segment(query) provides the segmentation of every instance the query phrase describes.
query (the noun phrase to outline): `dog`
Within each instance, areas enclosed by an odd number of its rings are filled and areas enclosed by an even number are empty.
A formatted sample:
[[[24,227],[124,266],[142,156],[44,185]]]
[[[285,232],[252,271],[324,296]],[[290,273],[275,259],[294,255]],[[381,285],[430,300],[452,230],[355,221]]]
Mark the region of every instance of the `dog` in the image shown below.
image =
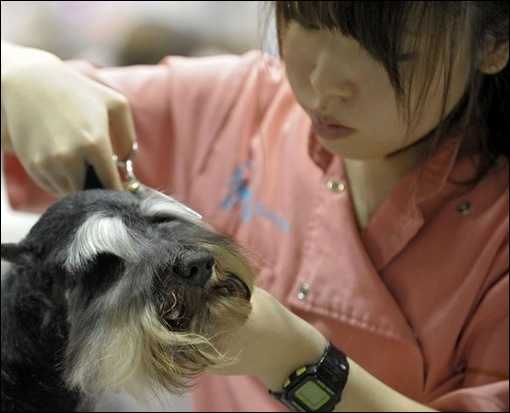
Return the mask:
[[[1,244],[1,258],[12,264],[2,281],[2,356],[1,411],[91,411],[104,390],[124,391],[143,401],[163,388],[177,394],[185,393],[207,366],[229,364],[234,360],[219,350],[232,331],[245,322],[250,313],[254,276],[253,269],[241,248],[228,238],[214,231],[175,199],[155,192],[145,197],[125,191],[90,189],[72,193],[51,205],[20,243]]]

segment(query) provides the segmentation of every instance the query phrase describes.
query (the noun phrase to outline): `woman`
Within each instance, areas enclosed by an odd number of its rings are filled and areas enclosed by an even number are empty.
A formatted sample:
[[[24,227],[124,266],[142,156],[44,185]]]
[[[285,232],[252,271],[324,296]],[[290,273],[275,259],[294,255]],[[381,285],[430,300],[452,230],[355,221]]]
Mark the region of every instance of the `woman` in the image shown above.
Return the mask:
[[[255,53],[199,59],[166,58],[158,66],[142,68],[96,68],[83,62],[64,64],[44,52],[10,46],[2,47],[2,149],[13,152],[35,183],[58,196],[83,187],[86,163],[93,165],[106,187],[122,188],[110,156],[127,157],[136,134],[140,149],[134,164],[139,177],[146,184],[172,192],[204,216],[204,220],[245,246],[258,272],[259,291],[254,296],[254,314],[227,351],[239,356],[239,363],[204,376],[194,392],[197,411],[285,411],[288,407],[310,411],[433,411],[508,411],[508,3],[502,2],[295,2],[273,1],[282,61]],[[309,385],[292,373],[298,368],[317,365],[324,355],[335,367],[321,383],[311,376]],[[295,393],[278,397],[288,376]],[[20,208],[27,199],[23,193],[14,200]],[[327,339],[334,345],[325,351]]]

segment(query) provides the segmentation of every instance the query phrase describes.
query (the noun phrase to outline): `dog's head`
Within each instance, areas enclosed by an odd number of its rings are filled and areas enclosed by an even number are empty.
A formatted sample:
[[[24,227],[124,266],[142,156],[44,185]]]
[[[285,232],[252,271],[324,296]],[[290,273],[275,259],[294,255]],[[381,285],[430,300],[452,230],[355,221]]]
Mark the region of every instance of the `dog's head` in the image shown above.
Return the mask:
[[[19,266],[27,266],[42,277],[51,277],[67,301],[69,340],[66,352],[66,377],[70,384],[92,395],[97,395],[106,388],[114,390],[124,389],[137,397],[144,384],[162,386],[174,392],[186,391],[195,376],[211,365],[219,365],[230,362],[218,349],[228,333],[245,321],[251,309],[250,297],[253,286],[253,272],[246,258],[230,240],[211,230],[179,203],[163,195],[144,198],[130,193],[105,190],[88,190],[74,193],[51,206],[19,244],[2,244],[2,257]]]

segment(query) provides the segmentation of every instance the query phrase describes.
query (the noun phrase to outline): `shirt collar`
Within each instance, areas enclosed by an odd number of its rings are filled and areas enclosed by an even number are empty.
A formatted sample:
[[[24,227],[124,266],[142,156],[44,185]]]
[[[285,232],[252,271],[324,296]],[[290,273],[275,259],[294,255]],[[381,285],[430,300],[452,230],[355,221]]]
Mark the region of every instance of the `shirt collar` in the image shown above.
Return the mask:
[[[423,163],[417,166],[402,179],[390,195],[376,212],[362,233],[362,238],[376,268],[380,270],[390,262],[397,254],[401,252],[424,224],[424,219],[421,204],[439,195],[443,191],[457,159],[461,139],[457,137],[451,137],[444,141],[432,156]]]
[[[402,250],[418,231],[424,222],[420,204],[440,194],[448,180],[458,155],[461,138],[457,136],[452,136],[444,141],[430,158],[416,167],[404,177],[371,219],[369,225],[362,231],[362,237],[368,252],[377,268],[381,269],[397,254]],[[308,152],[313,161],[325,174],[336,157],[321,146],[312,130],[309,137]]]

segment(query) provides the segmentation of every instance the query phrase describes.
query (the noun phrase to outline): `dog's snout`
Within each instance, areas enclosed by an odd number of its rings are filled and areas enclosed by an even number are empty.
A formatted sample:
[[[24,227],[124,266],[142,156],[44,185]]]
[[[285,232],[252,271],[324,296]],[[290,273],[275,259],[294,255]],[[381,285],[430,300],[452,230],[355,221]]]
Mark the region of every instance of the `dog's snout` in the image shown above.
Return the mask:
[[[196,251],[192,252],[187,252],[182,255],[176,268],[176,274],[192,285],[203,285],[209,280],[212,275],[213,266],[215,261],[213,255],[206,251]]]

